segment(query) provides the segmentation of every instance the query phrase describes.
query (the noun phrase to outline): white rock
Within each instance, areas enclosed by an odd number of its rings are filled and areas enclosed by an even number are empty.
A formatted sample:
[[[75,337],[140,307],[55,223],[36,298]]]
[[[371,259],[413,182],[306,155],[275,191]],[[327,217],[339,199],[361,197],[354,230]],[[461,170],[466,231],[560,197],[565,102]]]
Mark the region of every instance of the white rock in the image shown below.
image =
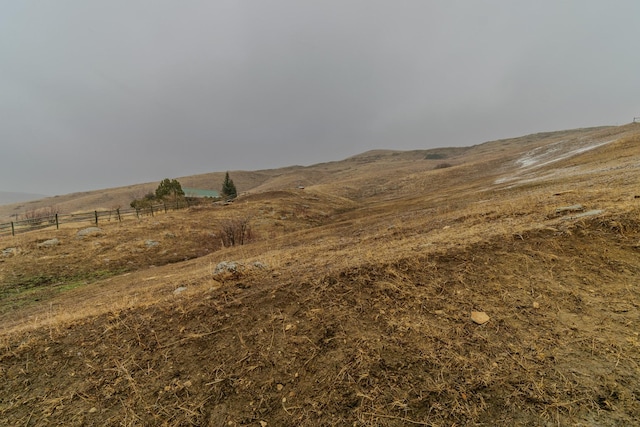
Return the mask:
[[[102,233],[102,229],[98,227],[89,227],[78,231],[77,234],[78,237],[95,236],[101,235]]]
[[[150,248],[150,247],[154,247],[160,244],[159,243],[159,242],[152,240],[146,240],[145,243],[146,246]]]
[[[52,238],[54,239],[50,239],[38,244],[37,246],[40,247],[51,247],[56,246],[59,244],[59,240],[56,238]]]

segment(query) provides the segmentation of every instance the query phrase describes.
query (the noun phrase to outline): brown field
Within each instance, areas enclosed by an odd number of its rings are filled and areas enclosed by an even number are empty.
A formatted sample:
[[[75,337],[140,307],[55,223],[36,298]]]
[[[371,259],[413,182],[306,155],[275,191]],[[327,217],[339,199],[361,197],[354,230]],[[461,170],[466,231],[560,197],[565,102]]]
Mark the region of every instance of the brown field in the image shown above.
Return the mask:
[[[257,172],[231,172],[241,195],[231,206],[205,206],[101,225],[101,234],[79,238],[77,232],[91,223],[38,231],[0,239],[0,424],[27,426],[516,426],[625,426],[637,424],[640,403],[640,124],[529,135],[470,147],[407,152],[373,151],[338,162]],[[26,208],[55,204],[67,212],[122,205],[154,183],[35,201]],[[243,245],[223,247],[220,227],[234,218],[248,220],[251,240]],[[184,187],[217,188],[223,173],[179,178]],[[482,325],[472,322],[471,312],[485,312],[491,319]],[[222,261],[236,262],[235,270],[215,271]],[[2,217],[24,208],[25,204],[1,208]],[[53,247],[38,246],[52,237],[60,241]],[[560,209],[580,204],[581,210]]]

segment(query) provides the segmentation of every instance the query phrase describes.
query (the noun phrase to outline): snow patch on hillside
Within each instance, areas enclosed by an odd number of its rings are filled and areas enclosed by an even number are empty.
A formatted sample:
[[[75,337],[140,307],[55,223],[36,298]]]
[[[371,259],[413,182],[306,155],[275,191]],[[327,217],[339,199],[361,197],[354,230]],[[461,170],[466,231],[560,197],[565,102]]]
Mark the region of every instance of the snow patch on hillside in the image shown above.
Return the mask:
[[[617,140],[615,139],[602,142],[593,143],[589,145],[584,146],[568,151],[563,150],[566,145],[566,141],[561,141],[544,147],[540,147],[532,150],[516,161],[522,168],[539,167],[547,165],[582,153],[608,144]]]
[[[540,175],[535,175],[528,173],[536,169],[577,155],[617,141],[617,139],[603,141],[583,140],[566,140],[560,141],[540,147],[531,150],[515,161],[515,163],[521,169],[513,175],[497,179],[494,184],[500,184],[513,181],[524,182],[530,182],[556,175],[558,171],[553,171]]]

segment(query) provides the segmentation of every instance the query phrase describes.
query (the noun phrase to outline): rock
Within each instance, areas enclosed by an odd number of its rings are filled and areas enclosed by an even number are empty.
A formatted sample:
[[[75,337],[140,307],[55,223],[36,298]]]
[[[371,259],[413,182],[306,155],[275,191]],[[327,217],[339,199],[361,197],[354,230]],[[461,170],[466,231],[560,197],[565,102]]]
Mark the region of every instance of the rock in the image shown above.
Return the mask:
[[[88,412],[90,413],[94,413],[97,412],[97,408],[96,407],[92,407]]]
[[[253,262],[252,266],[258,269],[266,269],[267,267],[268,266],[258,261],[254,261],[256,262]]]
[[[581,213],[574,216],[574,218],[579,218],[598,215],[604,213],[604,210],[598,209],[594,209],[596,210],[590,210],[586,212]]]
[[[223,261],[219,263],[218,263],[215,268],[213,273],[216,274],[226,273],[226,272],[230,273],[234,273],[238,272],[239,268],[239,264],[235,262],[231,261]]]
[[[7,257],[14,256],[18,254],[18,249],[14,247],[10,247],[3,250],[2,251],[2,256]]]
[[[484,312],[472,311],[471,314],[471,320],[475,323],[479,325],[481,325],[487,323],[490,319],[490,317]]]
[[[56,246],[59,244],[59,240],[57,238],[53,238],[40,243],[37,245],[39,248],[46,247],[51,247]]]
[[[174,293],[172,294],[177,295],[187,290],[187,287],[182,286],[177,288],[172,292]]]
[[[443,310],[436,310],[435,309],[434,314],[439,315],[444,315],[445,313],[445,311]]]
[[[576,204],[576,205],[561,207],[556,208],[555,213],[557,214],[561,214],[570,212],[574,212],[583,211],[584,207],[580,204]]]
[[[159,245],[159,243],[158,241],[150,240],[145,240],[145,245],[149,248],[154,247]]]
[[[282,391],[284,387],[283,384],[277,384],[276,387],[278,391]]]
[[[88,227],[77,232],[77,237],[81,237],[79,238],[90,236],[98,236],[102,234],[103,233],[101,228],[97,227]]]
[[[267,427],[268,423],[265,421],[260,421],[260,426],[263,427]]]
[[[540,304],[536,301],[534,301],[532,305],[532,306],[534,309],[538,309],[540,308]]]

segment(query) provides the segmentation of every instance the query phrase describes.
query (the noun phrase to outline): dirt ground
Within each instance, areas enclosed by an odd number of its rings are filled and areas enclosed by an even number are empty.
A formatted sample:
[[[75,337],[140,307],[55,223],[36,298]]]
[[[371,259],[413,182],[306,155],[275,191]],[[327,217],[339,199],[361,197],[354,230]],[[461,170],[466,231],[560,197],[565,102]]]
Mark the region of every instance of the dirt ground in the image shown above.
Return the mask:
[[[198,209],[142,221],[134,226],[105,227],[103,235],[81,240],[75,238],[76,229],[56,234],[61,242],[56,248],[37,248],[46,235],[27,234],[10,243],[22,251],[0,262],[3,288],[0,362],[0,425],[222,426],[620,426],[635,425],[640,413],[640,287],[640,198],[634,198],[640,173],[637,165],[623,167],[624,177],[609,170],[481,193],[476,188],[495,179],[489,172],[449,190],[449,205],[442,207],[442,194],[407,198],[402,191],[408,182],[418,183],[423,176],[411,175],[395,195],[355,201],[309,191],[262,194],[225,209]],[[246,245],[224,248],[215,238],[215,223],[227,216],[250,215],[256,239]],[[575,201],[603,212],[582,216],[554,211]],[[593,171],[611,158],[604,147],[605,158],[586,154],[584,162]],[[485,312],[491,319],[481,325],[471,320],[471,312]],[[238,268],[215,272],[220,261],[237,261]],[[454,183],[458,172],[454,170],[426,172],[424,176],[449,173]],[[37,284],[33,278],[44,270],[50,278]],[[633,152],[635,140],[617,148]],[[612,189],[601,184],[619,179],[621,184]],[[159,242],[156,248],[144,244],[149,238]]]

